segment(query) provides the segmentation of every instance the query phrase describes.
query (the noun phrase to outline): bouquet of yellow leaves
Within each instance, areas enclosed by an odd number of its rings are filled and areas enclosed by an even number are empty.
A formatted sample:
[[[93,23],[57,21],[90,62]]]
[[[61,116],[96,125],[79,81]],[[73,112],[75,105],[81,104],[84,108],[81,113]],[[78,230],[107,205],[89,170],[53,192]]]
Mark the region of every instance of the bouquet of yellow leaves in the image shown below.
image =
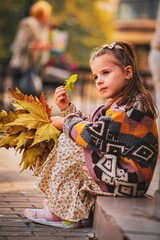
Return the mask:
[[[0,147],[13,148],[17,151],[23,152],[21,161],[19,166],[23,165],[22,166],[21,172],[27,168],[32,169],[37,173],[35,169],[39,169],[43,164],[51,151],[54,145],[57,144],[60,133],[58,129],[54,127],[50,120],[51,114],[51,109],[45,100],[43,92],[41,95],[40,99],[31,95],[25,95],[17,88],[14,89],[9,89],[12,95],[14,102],[15,111],[8,112],[4,110],[0,111],[0,132],[4,134],[0,139]],[[65,81],[64,86],[66,90],[72,92],[74,89],[74,84],[77,79],[77,75],[75,74]]]
[[[0,147],[13,148],[17,151],[19,150],[21,153],[23,150],[22,159],[19,165],[23,165],[21,171],[22,171],[28,168],[30,169],[34,169],[38,163],[42,164],[45,160],[55,144],[57,144],[58,138],[61,132],[53,126],[50,119],[51,113],[51,109],[45,100],[43,92],[41,95],[40,100],[36,97],[24,95],[18,88],[14,89],[9,89],[13,97],[14,102],[15,111],[11,111],[7,112],[4,110],[0,111],[0,130],[3,134],[0,140]]]

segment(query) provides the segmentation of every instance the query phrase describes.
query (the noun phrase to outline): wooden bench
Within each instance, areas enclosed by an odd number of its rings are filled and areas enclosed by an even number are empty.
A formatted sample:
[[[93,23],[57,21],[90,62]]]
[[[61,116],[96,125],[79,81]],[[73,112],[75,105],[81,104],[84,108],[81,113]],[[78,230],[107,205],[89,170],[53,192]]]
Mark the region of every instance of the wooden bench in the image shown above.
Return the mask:
[[[157,164],[155,172],[150,186],[145,196],[140,198],[111,197],[103,197],[101,196],[97,197],[94,216],[94,228],[95,234],[98,240],[160,240],[160,219],[156,218],[158,214],[160,218],[160,194],[157,190],[159,186],[160,164],[160,159]]]

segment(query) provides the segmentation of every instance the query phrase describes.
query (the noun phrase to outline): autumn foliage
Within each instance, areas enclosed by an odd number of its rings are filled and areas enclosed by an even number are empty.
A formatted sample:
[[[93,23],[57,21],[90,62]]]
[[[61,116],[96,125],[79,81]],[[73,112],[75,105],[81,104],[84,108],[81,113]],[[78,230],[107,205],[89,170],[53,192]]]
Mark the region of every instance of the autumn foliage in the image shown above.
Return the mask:
[[[38,164],[42,165],[45,160],[55,144],[57,144],[60,131],[55,128],[52,124],[50,119],[51,113],[51,109],[45,100],[43,92],[41,95],[40,100],[36,97],[24,95],[20,90],[16,88],[17,89],[10,89],[14,102],[15,111],[10,111],[8,112],[4,110],[0,111],[0,130],[3,134],[0,140],[0,147],[13,148],[17,151],[22,152],[22,158],[20,164],[22,166],[21,171],[22,171],[28,168],[33,170]]]

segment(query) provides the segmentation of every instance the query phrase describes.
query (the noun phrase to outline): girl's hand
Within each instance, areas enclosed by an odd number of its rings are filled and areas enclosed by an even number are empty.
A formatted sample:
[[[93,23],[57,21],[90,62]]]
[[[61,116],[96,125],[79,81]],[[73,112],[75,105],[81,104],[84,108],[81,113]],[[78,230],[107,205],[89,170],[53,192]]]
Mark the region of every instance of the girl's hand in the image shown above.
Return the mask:
[[[54,101],[61,111],[64,111],[69,107],[70,101],[69,97],[66,91],[63,86],[60,86],[56,88],[54,96]]]
[[[54,126],[58,129],[58,130],[63,131],[63,122],[64,124],[63,118],[59,116],[54,116],[56,117],[52,117],[50,118],[53,125]]]

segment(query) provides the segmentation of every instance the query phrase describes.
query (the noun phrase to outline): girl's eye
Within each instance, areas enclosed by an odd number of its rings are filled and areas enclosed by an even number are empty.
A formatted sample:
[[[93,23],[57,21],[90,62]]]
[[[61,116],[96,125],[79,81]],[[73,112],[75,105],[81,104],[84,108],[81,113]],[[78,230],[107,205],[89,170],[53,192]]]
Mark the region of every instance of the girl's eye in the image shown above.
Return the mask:
[[[107,75],[109,72],[110,71],[105,71],[104,70],[103,75]]]
[[[93,76],[93,79],[96,81],[98,77],[97,76]]]

